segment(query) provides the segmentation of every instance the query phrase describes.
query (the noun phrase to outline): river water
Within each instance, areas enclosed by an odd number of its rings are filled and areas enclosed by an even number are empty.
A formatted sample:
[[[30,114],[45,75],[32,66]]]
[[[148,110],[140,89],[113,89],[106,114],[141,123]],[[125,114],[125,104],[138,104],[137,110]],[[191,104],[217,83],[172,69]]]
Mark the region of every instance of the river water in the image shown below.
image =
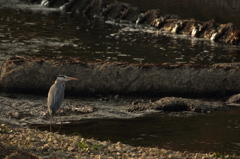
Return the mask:
[[[222,62],[240,62],[240,48],[235,46],[214,42],[204,39],[199,39],[178,35],[170,35],[172,36],[158,34],[150,29],[143,32],[133,32],[125,31],[124,26],[108,24],[103,18],[93,18],[67,13],[62,13],[57,9],[52,9],[43,7],[36,5],[25,4],[15,0],[2,0],[0,3],[0,60],[3,61],[13,55],[19,55],[45,57],[57,59],[63,59],[71,57],[78,57],[84,60],[96,60],[145,63],[187,63],[210,64]],[[77,125],[75,130],[71,125],[72,132],[79,133],[84,137],[92,137],[102,140],[120,141],[126,143],[137,146],[156,146],[181,151],[185,150],[199,152],[204,152],[239,153],[240,145],[240,128],[239,117],[240,109],[236,108],[231,111],[223,112],[217,112],[202,116],[184,118],[180,118],[164,116],[152,116],[128,120],[93,120]],[[236,0],[223,1],[223,0],[157,0],[124,0],[127,2],[144,10],[159,8],[165,14],[176,14],[183,18],[195,18],[196,20],[207,21],[213,19],[219,23],[223,23],[232,22],[240,27],[240,20],[239,16],[240,8],[240,2]],[[131,26],[135,29],[142,30],[141,26]]]
[[[78,57],[84,60],[94,60],[115,61],[143,63],[189,63],[210,64],[222,62],[240,62],[240,48],[238,47],[214,42],[204,39],[191,38],[190,36],[172,35],[171,36],[158,34],[150,29],[144,29],[139,26],[130,26],[141,31],[131,32],[124,27],[107,23],[104,19],[99,18],[83,17],[82,15],[70,14],[71,13],[63,14],[57,9],[51,9],[35,5],[30,5],[22,4],[16,0],[0,2],[0,48],[1,54],[0,59],[4,60],[13,54],[20,55],[36,56],[62,59],[72,57]],[[216,19],[218,23],[232,22],[240,26],[239,17],[239,3],[235,2],[225,4],[220,2],[219,0],[214,3],[206,0],[201,2],[205,3],[204,5],[196,1],[192,0],[187,2],[174,0],[169,1],[165,0],[159,1],[136,1],[132,0],[127,2],[134,6],[138,6],[143,10],[155,8],[160,8],[164,14],[177,14],[183,18],[194,18],[198,20],[206,21],[212,19]],[[236,4],[236,8],[231,10],[231,14],[222,14],[222,12],[229,12],[229,5]],[[210,9],[211,5],[215,8]],[[219,11],[214,11],[216,9]]]
[[[107,141],[116,142],[120,141],[123,143],[135,146],[144,146],[164,148],[182,152],[186,151],[198,153],[199,152],[206,153],[215,152],[240,155],[240,107],[230,107],[228,111],[213,112],[208,114],[186,117],[174,117],[162,114],[149,115],[149,116],[132,119],[96,119],[84,121],[80,123],[67,125],[63,125],[60,132],[62,134],[72,135],[73,134],[80,135],[85,138],[92,138],[102,141]],[[38,128],[41,130],[49,130],[49,125]],[[53,131],[58,131],[59,126],[54,127]]]

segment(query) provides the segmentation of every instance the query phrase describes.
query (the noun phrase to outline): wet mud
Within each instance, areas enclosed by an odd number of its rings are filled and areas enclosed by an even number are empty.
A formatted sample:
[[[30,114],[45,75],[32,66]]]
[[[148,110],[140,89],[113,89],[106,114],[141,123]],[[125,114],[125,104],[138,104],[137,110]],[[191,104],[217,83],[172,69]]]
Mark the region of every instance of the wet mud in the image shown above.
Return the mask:
[[[57,115],[53,117],[53,124],[60,124],[62,120],[64,124],[74,123],[79,121],[91,119],[119,118],[132,118],[141,116],[148,113],[147,112],[131,113],[126,110],[132,107],[132,100],[124,99],[116,99],[112,98],[111,100],[107,101],[102,100],[102,98],[85,98],[81,97],[69,98],[67,97],[64,101],[61,107],[60,112],[61,118],[58,113]],[[47,111],[47,107],[46,103],[48,98],[43,96],[38,96],[15,94],[8,94],[2,93],[0,96],[0,100],[1,108],[0,106],[1,114],[0,121],[3,123],[21,126],[27,126],[33,124],[49,124],[50,117]]]
[[[142,11],[138,8],[126,3],[115,1],[111,3],[103,0],[86,0],[80,1],[74,0],[70,1],[56,0],[27,0],[27,2],[35,3],[40,4],[47,7],[51,7],[58,8],[64,12],[83,13],[88,16],[101,17],[105,17],[121,23],[123,21],[129,21],[133,24],[140,25],[142,24],[151,26],[156,28],[162,31],[166,31],[172,34],[181,34],[188,35],[193,37],[209,39],[214,41],[218,41],[227,43],[235,45],[238,45],[240,41],[240,28],[232,23],[223,24],[219,24],[212,20],[205,22],[197,21],[193,19],[182,19],[176,15],[166,15],[162,14],[160,9],[154,9],[146,11]]]
[[[115,97],[108,97],[107,101],[102,98],[93,97],[89,98],[78,97],[72,98],[66,98],[63,103],[60,110],[60,114],[54,115],[52,123],[55,124],[60,125],[62,120],[62,124],[67,124],[80,122],[84,122],[84,120],[99,119],[128,119],[132,118],[141,117],[151,114],[156,114],[162,115],[166,114],[171,116],[184,117],[207,113],[214,111],[227,110],[227,106],[222,102],[212,102],[197,100],[181,98],[172,97],[168,97],[162,98],[156,101],[152,101],[148,99],[145,99],[120,97],[113,96]],[[9,124],[18,126],[43,125],[48,125],[49,123],[50,117],[47,111],[46,97],[42,96],[23,95],[17,94],[12,94],[0,93],[0,119],[1,123]],[[138,105],[134,105],[137,101]]]

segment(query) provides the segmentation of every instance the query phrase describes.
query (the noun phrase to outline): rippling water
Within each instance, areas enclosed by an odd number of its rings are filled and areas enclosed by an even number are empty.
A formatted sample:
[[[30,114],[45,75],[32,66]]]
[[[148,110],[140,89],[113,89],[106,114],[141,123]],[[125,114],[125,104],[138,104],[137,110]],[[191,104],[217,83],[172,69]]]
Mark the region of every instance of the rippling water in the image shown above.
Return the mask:
[[[240,62],[240,56],[239,58],[240,49],[239,47],[213,42],[209,40],[193,38],[189,36],[164,34],[158,32],[152,28],[148,28],[134,25],[124,24],[108,24],[113,22],[98,18],[84,17],[81,15],[69,14],[71,13],[63,14],[57,9],[51,9],[35,5],[18,4],[16,0],[12,0],[11,5],[8,1],[0,3],[0,48],[1,54],[0,59],[3,60],[14,54],[55,58],[60,59],[72,57],[79,57],[85,60],[97,60],[147,63],[189,63],[210,64],[222,62]],[[168,3],[164,0],[164,7],[160,7],[163,3],[155,2],[157,5],[153,7],[163,8],[166,13],[166,8],[178,7],[181,1],[173,3]],[[138,2],[134,1],[133,5],[143,7],[145,3],[141,1]],[[187,8],[186,4],[181,7]]]

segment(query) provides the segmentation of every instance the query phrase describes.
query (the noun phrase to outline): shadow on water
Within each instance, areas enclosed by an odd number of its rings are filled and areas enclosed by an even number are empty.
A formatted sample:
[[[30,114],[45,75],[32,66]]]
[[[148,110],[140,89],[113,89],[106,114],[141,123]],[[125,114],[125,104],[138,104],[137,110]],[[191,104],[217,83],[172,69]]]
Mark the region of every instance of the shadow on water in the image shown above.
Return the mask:
[[[87,138],[93,138],[104,141],[111,140],[109,141],[115,142],[122,141],[120,142],[136,146],[143,146],[164,148],[178,151],[201,152],[207,153],[212,152],[216,152],[232,154],[240,154],[240,114],[240,107],[232,107],[227,111],[214,112],[209,114],[189,117],[170,117],[166,115],[159,115],[157,114],[139,118],[123,120],[115,119],[109,119],[89,120],[81,122],[77,124],[63,125],[60,133],[69,135],[72,134],[81,134],[82,137]],[[49,125],[44,127],[38,127],[42,130],[49,130]],[[56,126],[56,132],[59,127]]]

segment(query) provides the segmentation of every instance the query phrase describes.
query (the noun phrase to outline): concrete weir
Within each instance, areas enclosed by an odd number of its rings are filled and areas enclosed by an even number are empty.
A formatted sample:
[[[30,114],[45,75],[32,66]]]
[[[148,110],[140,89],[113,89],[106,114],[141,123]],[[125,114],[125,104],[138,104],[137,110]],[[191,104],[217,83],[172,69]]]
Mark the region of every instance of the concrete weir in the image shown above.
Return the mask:
[[[41,58],[30,58],[15,56],[5,61],[2,65],[0,82],[3,91],[8,92],[47,93],[51,84],[53,83],[57,75],[64,74],[78,78],[80,80],[67,83],[66,91],[82,95],[95,94],[129,94],[167,96],[210,96],[222,96],[240,92],[240,69],[238,64],[226,65],[228,64],[202,65],[189,65],[149,64],[134,64],[115,62],[117,63],[99,62],[83,62],[76,58],[60,61]]]
[[[240,28],[232,23],[222,24],[216,23],[213,19],[209,21],[205,22],[197,21],[193,19],[181,19],[178,15],[168,14],[162,14],[160,9],[153,9],[143,12],[137,7],[132,6],[127,3],[115,1],[110,3],[105,0],[73,0],[69,1],[63,0],[21,0],[33,3],[37,3],[47,7],[59,8],[62,12],[82,13],[89,16],[98,16],[108,18],[117,22],[125,21],[129,21],[133,24],[140,25],[146,25],[154,27],[161,31],[165,31],[171,34],[180,34],[187,35],[198,38],[203,38],[226,43],[234,45],[239,45],[240,41]]]

